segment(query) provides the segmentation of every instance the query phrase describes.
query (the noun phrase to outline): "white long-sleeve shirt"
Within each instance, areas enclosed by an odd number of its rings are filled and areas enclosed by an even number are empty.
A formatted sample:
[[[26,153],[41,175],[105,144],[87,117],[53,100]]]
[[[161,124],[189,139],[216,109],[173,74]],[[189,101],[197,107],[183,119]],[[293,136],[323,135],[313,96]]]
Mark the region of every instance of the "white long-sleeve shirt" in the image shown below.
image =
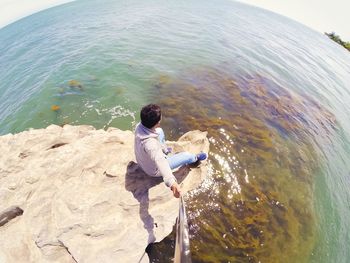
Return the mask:
[[[162,176],[165,184],[169,187],[173,185],[176,180],[172,172],[163,152],[162,146],[158,139],[158,133],[146,127],[140,123],[136,126],[135,133],[135,140],[134,149],[137,162],[144,171],[148,175],[156,177]]]

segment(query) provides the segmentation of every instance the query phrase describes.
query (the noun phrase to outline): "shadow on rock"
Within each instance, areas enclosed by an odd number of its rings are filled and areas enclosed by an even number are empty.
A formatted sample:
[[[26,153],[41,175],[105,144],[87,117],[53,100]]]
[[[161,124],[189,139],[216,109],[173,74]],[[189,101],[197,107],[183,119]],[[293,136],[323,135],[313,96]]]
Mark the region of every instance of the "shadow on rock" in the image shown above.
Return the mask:
[[[140,217],[144,224],[144,227],[147,231],[149,235],[148,240],[148,244],[155,242],[156,238],[154,232],[154,227],[158,227],[148,210],[149,208],[149,189],[163,182],[162,177],[154,177],[147,175],[137,163],[132,161],[129,162],[125,176],[125,189],[133,194],[134,198],[139,202],[140,206],[139,211]],[[185,166],[178,169],[174,174],[179,184],[185,179],[189,172],[191,168]]]

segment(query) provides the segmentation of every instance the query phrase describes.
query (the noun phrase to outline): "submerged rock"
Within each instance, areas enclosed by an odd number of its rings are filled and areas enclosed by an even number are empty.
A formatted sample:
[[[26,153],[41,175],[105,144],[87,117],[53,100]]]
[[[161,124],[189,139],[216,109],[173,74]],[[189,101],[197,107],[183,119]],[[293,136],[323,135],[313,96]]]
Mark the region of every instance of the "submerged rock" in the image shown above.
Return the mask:
[[[67,126],[62,127],[51,125],[45,129],[31,130],[14,135],[10,134],[0,137],[0,212],[11,206],[21,207],[24,211],[23,215],[16,217],[0,227],[0,262],[132,262],[147,261],[147,256],[144,252],[147,245],[152,242],[161,240],[171,232],[178,213],[178,200],[173,197],[171,191],[164,184],[161,178],[153,178],[145,175],[134,161],[133,144],[133,132],[111,128],[107,130],[96,130],[90,126]],[[168,143],[175,151],[186,150],[191,152],[208,151],[209,145],[205,132],[192,131],[181,137],[178,142]],[[197,187],[206,175],[206,166],[202,165],[197,168],[191,169],[187,167],[180,169],[175,173],[185,192]]]
[[[75,80],[70,80],[68,83],[69,87],[73,88],[77,88],[82,89],[83,87],[83,86],[79,81]]]
[[[52,111],[56,111],[60,110],[60,106],[56,105],[52,105],[51,108]]]
[[[317,246],[317,214],[314,208],[314,201],[315,178],[323,164],[323,150],[317,145],[332,145],[337,123],[335,116],[319,102],[313,98],[276,82],[268,76],[258,75],[233,74],[230,68],[233,64],[222,65],[215,67],[208,67],[187,69],[175,76],[167,78],[161,76],[154,83],[158,88],[153,100],[167,112],[162,121],[162,126],[180,133],[187,130],[202,129],[207,131],[211,144],[210,173],[206,181],[198,191],[193,191],[186,201],[190,228],[192,261],[200,262],[306,262]],[[166,239],[162,244],[154,245],[149,256],[158,262],[169,262],[169,243]]]

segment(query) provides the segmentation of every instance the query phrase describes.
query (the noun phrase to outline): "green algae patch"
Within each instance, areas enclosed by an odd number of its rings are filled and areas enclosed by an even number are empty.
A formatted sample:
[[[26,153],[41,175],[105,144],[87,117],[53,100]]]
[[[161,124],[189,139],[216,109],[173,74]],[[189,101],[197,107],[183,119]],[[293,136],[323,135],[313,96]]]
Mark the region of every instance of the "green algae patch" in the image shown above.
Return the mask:
[[[193,262],[307,262],[316,242],[315,224],[317,219],[313,206],[313,176],[319,167],[319,161],[316,135],[322,132],[329,135],[335,128],[335,117],[309,97],[296,94],[260,75],[235,78],[226,73],[211,69],[205,69],[198,71],[192,71],[176,79],[163,76],[155,83],[155,99],[163,109],[163,126],[172,140],[187,131],[196,129],[207,131],[211,144],[208,164],[210,173],[199,189],[186,196],[191,239],[191,250]],[[167,241],[155,246],[154,253],[157,249],[165,252]],[[151,259],[156,260],[150,252]]]

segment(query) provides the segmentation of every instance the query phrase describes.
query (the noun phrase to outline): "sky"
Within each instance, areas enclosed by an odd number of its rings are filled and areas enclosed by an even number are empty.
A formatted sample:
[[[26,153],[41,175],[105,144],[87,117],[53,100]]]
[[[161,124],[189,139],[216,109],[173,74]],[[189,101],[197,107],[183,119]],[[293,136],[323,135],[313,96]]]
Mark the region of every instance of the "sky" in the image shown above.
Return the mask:
[[[333,31],[342,38],[342,40],[350,42],[350,0],[239,0],[240,2],[260,7],[278,13],[295,20],[313,29],[322,33],[327,32],[331,32]]]
[[[51,7],[71,1],[72,0],[0,0],[0,29],[5,26],[20,19],[37,12]]]
[[[350,41],[350,21],[349,17],[350,5],[350,0],[238,0],[241,2],[252,5],[261,7],[291,18],[308,26],[321,33],[334,31],[345,41]],[[0,29],[5,26],[21,18],[56,5],[72,1],[73,0],[0,0]],[[212,1],[210,0],[202,0],[205,1]]]

